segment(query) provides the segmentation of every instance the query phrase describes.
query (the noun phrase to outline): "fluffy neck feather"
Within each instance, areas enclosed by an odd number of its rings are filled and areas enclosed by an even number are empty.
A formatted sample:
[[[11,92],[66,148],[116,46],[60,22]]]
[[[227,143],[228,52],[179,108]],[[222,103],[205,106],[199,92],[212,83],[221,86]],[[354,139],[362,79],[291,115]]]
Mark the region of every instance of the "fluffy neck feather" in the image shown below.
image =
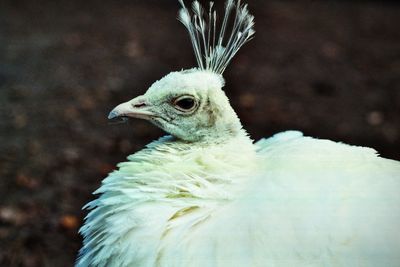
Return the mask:
[[[160,252],[160,246],[170,231],[183,231],[179,228],[188,224],[176,218],[195,210],[200,210],[195,217],[185,216],[194,224],[207,217],[215,206],[237,197],[242,190],[243,179],[248,179],[256,168],[256,154],[255,147],[246,133],[242,132],[235,137],[224,140],[220,139],[220,143],[198,142],[194,147],[192,143],[177,140],[170,136],[164,137],[150,144],[144,149],[128,157],[129,161],[118,164],[119,170],[113,172],[104,180],[102,185],[95,193],[102,194],[99,198],[89,203],[86,208],[91,209],[81,230],[84,237],[84,244],[77,266],[113,266],[156,266],[155,262]],[[140,260],[147,259],[146,263]]]

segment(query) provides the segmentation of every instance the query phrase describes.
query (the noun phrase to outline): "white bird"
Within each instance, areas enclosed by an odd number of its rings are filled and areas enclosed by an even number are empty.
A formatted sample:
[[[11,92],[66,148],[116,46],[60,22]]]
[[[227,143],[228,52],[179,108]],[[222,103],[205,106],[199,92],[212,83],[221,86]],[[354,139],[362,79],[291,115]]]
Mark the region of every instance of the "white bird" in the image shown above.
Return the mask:
[[[188,29],[198,63],[196,68],[171,73],[153,84],[146,93],[118,106],[110,113],[109,118],[128,117],[146,119],[170,134],[150,144],[144,149],[132,155],[104,180],[96,193],[99,197],[85,206],[90,211],[81,230],[84,240],[76,266],[199,267],[242,267],[331,266],[400,267],[400,162],[382,158],[371,148],[359,147],[303,136],[299,131],[287,131],[254,143],[243,128],[222,89],[224,85],[222,73],[240,47],[253,36],[253,17],[248,13],[247,6],[228,0],[221,29],[217,31],[215,14],[212,3],[205,13],[197,1],[193,2],[193,16],[183,4],[178,17]],[[232,32],[226,33],[231,13],[235,13]]]

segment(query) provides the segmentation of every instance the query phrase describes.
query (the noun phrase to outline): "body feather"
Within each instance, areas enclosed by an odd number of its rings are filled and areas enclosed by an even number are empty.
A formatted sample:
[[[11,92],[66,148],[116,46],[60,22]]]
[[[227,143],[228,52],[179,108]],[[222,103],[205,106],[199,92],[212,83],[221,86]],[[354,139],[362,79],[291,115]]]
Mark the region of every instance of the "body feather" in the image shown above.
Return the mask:
[[[203,266],[214,267],[239,266],[400,266],[400,198],[398,192],[400,185],[400,163],[391,160],[380,158],[373,149],[351,146],[326,140],[303,137],[301,133],[290,131],[260,141],[254,144],[244,135],[217,145],[205,144],[194,148],[189,144],[166,137],[152,143],[145,149],[129,157],[127,162],[121,163],[118,170],[110,174],[96,193],[101,196],[86,206],[91,210],[81,231],[86,239],[76,266],[160,266],[164,267]]]

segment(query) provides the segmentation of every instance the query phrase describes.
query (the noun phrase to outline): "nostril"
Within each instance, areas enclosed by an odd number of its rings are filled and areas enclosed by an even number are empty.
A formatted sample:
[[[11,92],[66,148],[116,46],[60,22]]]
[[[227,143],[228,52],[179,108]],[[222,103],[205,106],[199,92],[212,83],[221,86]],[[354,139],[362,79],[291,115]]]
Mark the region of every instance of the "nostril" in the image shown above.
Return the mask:
[[[133,107],[138,108],[140,108],[146,106],[146,103],[142,102],[136,104],[134,104]]]

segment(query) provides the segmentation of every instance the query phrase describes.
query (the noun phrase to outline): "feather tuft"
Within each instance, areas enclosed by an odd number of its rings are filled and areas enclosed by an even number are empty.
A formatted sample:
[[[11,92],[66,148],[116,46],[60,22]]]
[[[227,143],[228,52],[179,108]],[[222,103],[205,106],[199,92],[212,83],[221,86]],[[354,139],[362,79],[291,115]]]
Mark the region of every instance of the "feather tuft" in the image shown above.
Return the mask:
[[[208,70],[220,74],[222,74],[239,49],[254,36],[254,17],[249,13],[247,4],[242,5],[240,0],[235,3],[234,0],[227,0],[225,4],[225,13],[222,22],[221,28],[217,30],[217,15],[213,8],[215,3],[211,2],[209,4],[208,14],[197,0],[193,1],[192,6],[192,15],[182,0],[178,0],[182,7],[178,14],[178,19],[186,28],[189,34],[199,68],[203,70]],[[234,9],[235,16],[233,22],[231,34],[227,34],[227,29],[230,23],[230,18],[231,14]]]

